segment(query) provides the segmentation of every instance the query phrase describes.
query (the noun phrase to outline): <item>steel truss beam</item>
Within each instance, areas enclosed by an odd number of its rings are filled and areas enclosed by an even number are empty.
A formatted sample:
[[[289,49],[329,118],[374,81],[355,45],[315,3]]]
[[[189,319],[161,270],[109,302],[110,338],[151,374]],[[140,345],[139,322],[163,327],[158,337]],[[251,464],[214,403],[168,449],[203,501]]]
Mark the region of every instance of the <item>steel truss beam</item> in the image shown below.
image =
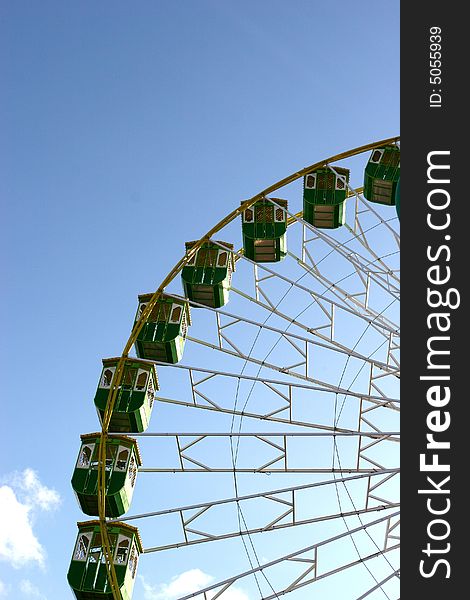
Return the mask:
[[[333,385],[328,383],[302,374],[292,370],[292,366],[281,367],[272,363],[263,360],[257,359],[247,354],[245,354],[238,348],[231,350],[188,335],[186,339],[194,343],[225,353],[243,360],[293,377],[305,381],[307,381],[319,387],[320,391],[327,391],[347,396],[351,396],[359,398],[366,398],[372,401],[379,401],[382,405],[385,401],[390,402],[395,402],[395,399],[390,399],[384,400],[383,396],[377,396],[351,390]]]
[[[344,243],[340,243],[333,238],[324,230],[316,228],[295,214],[286,211],[291,220],[299,223],[304,226],[313,233],[316,237],[324,242],[334,250],[338,254],[344,258],[359,271],[363,273],[364,277],[369,278],[385,291],[394,297],[399,301],[399,287],[389,280],[393,280],[399,284],[399,279],[386,264],[383,269],[378,268],[376,264],[374,270],[368,266],[374,261],[370,261],[355,250],[350,248]],[[373,255],[375,260],[379,258]]]
[[[345,306],[352,309],[369,321],[369,325],[384,336],[398,334],[398,326],[388,319],[382,314],[371,308],[369,304],[370,286],[370,276],[365,277],[362,273],[356,271],[364,291],[357,292],[353,294],[344,289],[338,282],[334,282],[323,274],[320,271],[312,255],[307,246],[307,244],[314,241],[319,238],[312,237],[308,238],[305,235],[305,228],[304,226],[301,254],[301,258],[291,251],[288,251],[289,256],[307,273],[313,277],[331,294],[343,302]],[[331,315],[334,316],[334,310]]]
[[[340,288],[337,284],[333,284],[330,280],[318,273],[314,276],[321,281],[323,285],[333,288],[333,292],[337,297],[341,293],[344,299],[350,300],[352,304],[360,306],[364,309],[364,314],[369,314],[372,319],[368,326],[372,327],[378,334],[382,336],[387,345],[386,354],[386,365],[394,370],[396,376],[399,377],[400,373],[400,363],[396,355],[399,351],[400,347],[399,342],[400,337],[399,330],[393,331],[384,330],[376,321],[384,316],[374,311],[368,305],[369,289],[369,280],[364,282],[365,291],[357,294],[349,294]],[[309,252],[303,248],[303,259],[299,258],[291,252],[288,254],[307,272],[312,274],[316,268]],[[258,304],[261,305],[259,301],[259,291],[263,296],[271,305],[266,293],[260,289],[260,283],[255,273],[255,282]],[[329,328],[332,336],[334,331],[334,312],[333,310],[330,316],[329,314],[330,323],[322,327]],[[384,320],[390,327],[395,325],[389,321]],[[305,262],[306,256],[311,263],[311,266]],[[359,300],[360,295],[364,297],[363,304]],[[302,327],[302,325],[296,321],[297,326]],[[372,362],[369,356],[366,362]],[[286,315],[280,315],[287,319]],[[319,332],[315,332],[317,336]]]
[[[305,293],[312,298],[312,300],[318,304],[326,316],[330,315],[335,309],[342,310],[369,323],[372,321],[386,331],[397,334],[399,330],[398,326],[384,318],[380,313],[372,313],[371,311],[364,313],[359,310],[361,306],[353,305],[349,305],[344,302],[345,295],[340,295],[340,299],[337,301],[315,291],[304,285],[297,282],[261,263],[257,263],[247,257],[242,253],[231,250],[217,240],[209,240],[214,244],[225,250],[232,252],[235,256],[240,258],[266,273],[267,273],[263,280],[273,277],[288,284],[293,288]],[[294,218],[308,227],[312,226],[297,217]],[[268,301],[269,311],[275,308],[274,304]],[[287,317],[288,321],[292,321],[292,317]],[[315,234],[319,231],[315,229]],[[232,292],[235,289],[231,287]]]
[[[320,522],[351,516],[356,516],[388,509],[395,508],[399,505],[368,508],[364,506],[351,511],[334,514],[317,515],[302,519],[298,517],[299,509],[298,505],[304,500],[302,496],[316,488],[338,483],[339,479],[330,479],[324,481],[308,484],[226,499],[137,515],[133,515],[114,520],[111,522],[124,522],[149,517],[166,517],[173,514],[178,515],[181,525],[178,542],[145,548],[144,552],[148,553],[213,541],[218,541],[244,535],[248,535]],[[280,514],[272,515],[269,520],[265,520],[263,511],[257,511],[257,516],[262,522],[256,527],[242,531],[238,529],[222,533],[213,531],[199,529],[194,529],[196,520],[210,513],[210,517],[217,520],[217,515],[212,515],[220,506],[229,505],[235,513],[233,522],[237,521],[236,512],[246,501],[264,499],[273,504],[281,504]],[[345,483],[373,477],[379,474],[371,475],[358,475],[342,478],[340,482]],[[226,518],[217,522],[229,527]]]
[[[296,411],[296,407],[301,402],[315,401],[313,397],[300,399],[300,391],[319,392],[333,394],[332,390],[325,390],[320,387],[296,382],[289,382],[200,368],[179,364],[171,367],[187,371],[190,385],[192,400],[188,401],[160,396],[155,396],[155,401],[170,404],[189,407],[260,420],[306,427],[333,432],[347,432],[351,433],[356,430],[336,426],[295,419],[293,415]],[[238,410],[232,406],[222,406],[223,400],[213,397],[213,392],[205,389],[205,385],[220,379],[220,386],[226,385],[227,380],[243,381],[261,384],[267,393],[265,398],[266,406],[264,412],[258,412],[248,411],[245,406],[242,410]],[[399,400],[390,401],[382,398],[378,400],[368,398],[369,404],[388,410],[398,411]],[[377,433],[361,431],[361,436],[377,438]],[[160,365],[169,366],[165,363],[154,363]],[[362,397],[358,399],[362,401]]]
[[[201,373],[205,376],[200,380],[194,381],[194,385],[197,386],[216,376],[225,377],[241,380],[261,383],[265,384],[272,389],[272,386],[287,387],[300,390],[315,391],[331,394],[336,394],[337,390],[325,389],[317,385],[303,384],[295,381],[293,382],[257,377],[244,374],[221,371],[181,364],[170,365],[167,363],[157,361],[140,359],[144,362],[155,365],[159,367],[169,367],[173,369],[182,369],[192,373],[192,377],[196,373]],[[400,399],[396,398],[392,399],[387,398],[382,395],[378,396],[361,395],[360,393],[351,393],[349,390],[345,395],[360,399],[365,397],[371,403],[381,407],[388,408],[392,410],[399,411],[398,405],[400,404]],[[181,401],[169,399],[160,399],[163,401],[174,402],[180,405]],[[341,428],[334,427],[334,431],[341,431]]]
[[[354,516],[359,516],[388,509],[400,507],[400,503],[396,503],[389,506],[357,509],[347,512],[336,513],[303,519],[294,518],[295,512],[295,508],[294,501],[289,502],[279,499],[270,498],[271,500],[286,504],[288,508],[269,522],[260,526],[244,530],[236,529],[228,533],[223,534],[195,529],[193,521],[206,513],[208,509],[203,509],[194,515],[187,516],[182,513],[180,515],[183,538],[180,542],[146,548],[143,552],[147,553],[160,551],[209,542],[219,541],[247,535],[253,535],[259,533],[264,533],[304,525],[309,525],[321,522]],[[259,498],[268,498],[268,496],[260,493]],[[280,522],[284,519],[289,519],[288,521]]]
[[[192,433],[143,433],[133,434],[134,437],[171,438],[175,441],[176,457],[180,467],[140,467],[138,472],[204,472],[287,473],[372,473],[385,470],[385,466],[375,464],[370,467],[363,468],[356,466],[351,466],[338,468],[326,467],[310,467],[292,466],[297,463],[298,458],[290,448],[295,438],[313,441],[328,438],[353,437],[361,436],[360,432],[300,432],[218,433]],[[268,460],[250,468],[234,466],[231,456],[232,442],[236,439],[238,444],[241,438],[246,439],[251,445],[254,441],[260,450],[261,447],[269,456]],[[225,458],[226,466],[219,466],[215,464],[209,464],[211,459],[217,461],[221,456],[221,449],[215,445],[216,440],[224,440],[227,454]],[[208,456],[203,461],[188,452],[194,453],[197,444],[199,449],[202,441],[206,441],[205,446],[213,444],[212,452],[206,447],[205,452]],[[377,435],[376,441],[398,441],[395,432],[382,432]]]
[[[263,596],[263,600],[269,600],[304,586],[310,584],[377,557],[382,556],[391,551],[397,549],[399,545],[373,553],[326,572],[319,572],[318,565],[322,547],[346,537],[384,522],[389,517],[383,517],[369,523],[360,526],[294,552],[221,581],[193,593],[184,596],[178,600],[187,600],[201,594],[207,599],[207,592],[216,592],[210,597],[213,599],[219,596],[235,583],[248,576],[267,570],[271,567],[284,562],[297,562],[308,565],[300,575],[296,575],[294,579],[285,587],[271,595]],[[313,574],[309,579],[305,579],[309,574]]]
[[[390,489],[385,484],[398,474],[387,474],[374,483],[370,482],[367,489],[366,506],[381,504],[386,504],[390,505],[395,502],[395,498],[386,497],[390,493]],[[365,398],[361,400],[359,410],[359,424],[358,428],[360,431],[375,432],[377,433],[380,429],[379,425],[381,409],[378,405],[371,405]],[[359,436],[356,466],[375,466],[380,468],[380,463],[372,454],[372,449],[376,450],[381,443],[381,440],[372,440]],[[381,374],[377,374],[373,367],[370,367],[369,391],[374,390],[383,395],[385,394],[380,387],[381,383],[385,378]],[[389,539],[395,539],[393,532],[398,524],[390,524],[390,536],[388,526],[385,542],[385,548],[387,546]]]
[[[276,333],[285,339],[306,359],[307,358],[309,345],[312,349],[317,348],[334,352],[348,357],[352,357],[362,361],[368,364],[372,364],[385,371],[397,374],[398,370],[386,362],[364,355],[332,339],[321,336],[316,336],[320,339],[313,339],[254,320],[220,309],[209,307],[194,301],[188,301],[191,306],[204,309],[214,314],[216,318],[218,338],[220,347],[222,347],[222,340],[224,340],[233,348],[238,351],[238,349],[228,337],[225,332],[228,328],[241,323]],[[294,320],[289,319],[290,323],[304,329],[301,325]],[[182,300],[182,297],[174,294],[167,294],[167,296]],[[223,324],[220,317],[224,317],[231,320]],[[315,329],[304,327],[310,333],[316,333]],[[394,334],[389,332],[387,339]],[[269,311],[277,314],[275,310]],[[326,309],[323,308],[326,315]]]
[[[227,498],[204,503],[200,503],[188,505],[157,511],[125,516],[115,519],[109,519],[109,523],[125,522],[143,518],[167,515],[184,511],[198,510],[207,507],[211,507],[254,499],[262,495],[272,496],[277,494],[294,493],[310,490],[318,487],[322,487],[330,485],[336,485],[339,483],[347,483],[364,479],[368,479],[371,477],[377,477],[385,474],[398,472],[398,469],[386,469],[386,470],[374,472],[373,474],[362,474],[346,476],[339,478],[328,479],[312,483],[267,490],[261,493],[255,493]]]

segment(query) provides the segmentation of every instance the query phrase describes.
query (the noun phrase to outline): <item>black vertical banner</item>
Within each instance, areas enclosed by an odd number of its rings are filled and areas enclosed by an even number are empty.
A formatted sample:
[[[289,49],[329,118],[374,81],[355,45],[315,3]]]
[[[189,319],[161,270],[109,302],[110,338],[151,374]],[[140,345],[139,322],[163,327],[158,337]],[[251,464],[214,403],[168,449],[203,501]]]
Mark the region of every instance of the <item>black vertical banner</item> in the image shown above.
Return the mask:
[[[424,598],[428,600],[460,597],[467,594],[467,540],[470,536],[470,528],[466,513],[470,498],[467,474],[470,402],[467,381],[470,329],[465,279],[469,277],[470,233],[468,218],[470,164],[467,157],[468,133],[468,99],[467,68],[469,31],[458,3],[431,1],[424,3],[401,2],[401,170],[402,358],[401,401],[402,457],[401,598]]]

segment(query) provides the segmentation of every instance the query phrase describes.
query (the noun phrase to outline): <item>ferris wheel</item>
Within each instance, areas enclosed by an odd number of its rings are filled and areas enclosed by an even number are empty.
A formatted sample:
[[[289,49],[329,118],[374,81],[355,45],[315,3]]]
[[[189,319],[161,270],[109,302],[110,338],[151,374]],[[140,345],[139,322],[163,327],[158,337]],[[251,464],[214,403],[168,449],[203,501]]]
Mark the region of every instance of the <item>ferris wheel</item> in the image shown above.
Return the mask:
[[[399,210],[400,138],[389,138],[347,151],[304,168],[244,201],[200,239],[185,242],[184,255],[154,293],[139,293],[131,335],[120,357],[104,358],[94,401],[102,431],[83,435],[71,483],[83,512],[92,520],[81,521],[67,576],[76,599],[131,599],[138,572],[146,566],[160,579],[197,569],[207,576],[192,589],[182,589],[179,599],[270,599],[289,594],[293,599],[312,596],[350,599],[399,599],[399,339]]]

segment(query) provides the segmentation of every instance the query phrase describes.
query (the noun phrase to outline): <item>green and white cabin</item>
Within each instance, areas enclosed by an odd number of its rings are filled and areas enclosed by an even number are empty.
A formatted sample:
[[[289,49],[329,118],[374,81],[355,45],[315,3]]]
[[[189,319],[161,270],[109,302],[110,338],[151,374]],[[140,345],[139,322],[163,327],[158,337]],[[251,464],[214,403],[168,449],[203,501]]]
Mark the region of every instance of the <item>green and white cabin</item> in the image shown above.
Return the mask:
[[[134,491],[138,468],[142,463],[137,442],[136,440],[127,436],[108,435],[106,443],[106,465],[105,470],[106,500],[106,516],[116,518],[123,515],[129,508]],[[99,433],[81,435],[81,445],[71,482],[82,511],[87,515],[98,516],[98,461],[101,438]]]
[[[343,225],[345,221],[345,215],[346,201],[349,178],[349,169],[334,166],[335,172],[327,167],[320,168],[304,176],[303,209],[303,220],[318,228],[326,228],[330,229],[337,228]]]
[[[400,177],[397,182],[395,193],[395,199],[396,209],[399,220],[400,220]]]
[[[113,409],[109,426],[110,432],[137,433],[145,431],[148,427],[156,393],[159,389],[156,367],[152,364],[135,358],[126,358],[123,374]],[[120,358],[108,358],[102,360],[103,367],[94,401],[101,424],[105,412],[112,380]]]
[[[274,198],[259,200],[249,208],[245,209],[242,214],[242,228],[244,253],[246,257],[256,262],[278,262],[286,256],[287,250],[287,200]]]
[[[101,536],[99,521],[77,522],[78,534],[67,577],[69,584],[78,600],[113,600],[113,595],[107,572]],[[113,562],[122,600],[131,600],[135,581],[139,557],[143,550],[142,542],[137,528],[125,523],[108,524],[108,535],[113,555]]]
[[[394,145],[389,145],[379,148],[375,148],[372,152],[366,167],[364,177],[364,190],[363,195],[369,201],[387,205],[395,205],[396,201],[395,196],[397,184],[400,176],[400,150],[398,146]]]
[[[213,242],[205,242],[194,254],[183,268],[181,274],[185,296],[191,301],[213,308],[219,308],[228,303],[232,274],[235,269],[235,262],[233,252],[233,245],[226,242],[218,242],[228,249],[222,248]],[[197,242],[192,241],[185,244],[187,254]]]
[[[184,346],[188,327],[191,323],[189,304],[187,300],[172,297],[162,294],[156,303],[138,335],[135,345],[136,353],[139,358],[174,364],[180,361],[183,355]],[[145,294],[138,297],[139,303],[135,321],[136,323],[153,294]]]

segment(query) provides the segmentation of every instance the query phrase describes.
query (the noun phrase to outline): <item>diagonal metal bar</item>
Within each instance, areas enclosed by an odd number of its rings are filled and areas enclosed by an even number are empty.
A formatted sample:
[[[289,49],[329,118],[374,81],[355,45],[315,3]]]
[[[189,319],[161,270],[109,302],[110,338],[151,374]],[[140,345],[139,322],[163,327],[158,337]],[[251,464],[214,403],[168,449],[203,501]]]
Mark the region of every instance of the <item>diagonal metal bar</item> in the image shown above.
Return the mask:
[[[259,377],[243,374],[224,371],[217,371],[209,369],[182,364],[170,365],[174,369],[180,369],[192,371],[194,373],[213,373],[219,376],[250,381],[255,381],[274,385],[285,386],[290,386],[291,388],[308,390],[313,391],[320,391],[331,392],[331,390],[323,390],[323,388],[309,384],[301,383],[297,381],[289,381],[276,379],[264,378],[260,379]],[[400,403],[400,399],[388,399],[384,400],[384,395],[382,394],[379,396],[364,396],[368,401],[381,406],[389,402]],[[150,361],[144,361],[163,367],[169,367],[168,363],[164,363],[157,361]]]
[[[398,288],[392,288],[387,281],[387,277],[390,273],[387,267],[385,271],[374,270],[373,272],[368,266],[371,262],[357,252],[353,252],[344,245],[338,242],[323,230],[318,229],[303,220],[303,218],[287,211],[289,217],[314,232],[316,236],[322,240],[340,255],[357,268],[363,272],[365,276],[369,275],[374,282],[385,291],[398,299],[396,295],[399,291]]]
[[[366,592],[356,599],[358,600],[362,600],[368,596],[376,590],[382,588],[384,584],[394,577],[399,577],[400,570],[396,570],[376,584],[376,585],[371,588]]]
[[[380,551],[358,559],[342,566],[317,576],[305,582],[302,582],[297,585],[295,589],[308,585],[317,581],[333,575],[347,569],[358,565],[363,564],[367,561],[375,558],[393,550],[398,549],[399,546],[395,546],[382,551]],[[271,600],[292,591],[291,589],[286,589],[275,592],[274,594],[267,596],[263,596],[262,600]]]
[[[298,265],[311,275],[326,288],[326,291],[339,299],[347,306],[356,312],[362,310],[361,314],[370,319],[370,326],[379,333],[385,337],[395,335],[397,335],[397,331],[391,332],[388,328],[397,326],[382,314],[372,309],[369,305],[369,298],[370,286],[367,282],[365,291],[357,294],[351,294],[341,287],[337,282],[333,282],[320,272],[318,268],[313,268],[314,264],[310,254],[308,256],[312,264],[308,264],[291,252],[287,253],[296,261]],[[359,300],[360,296],[364,296],[364,303]]]
[[[344,483],[383,476],[384,475],[394,475],[398,473],[399,469],[386,469],[382,471],[377,471],[371,474],[365,474],[353,475],[340,478],[328,479],[317,482],[265,491],[265,492],[232,497],[213,501],[205,503],[201,503],[183,506],[146,513],[141,514],[124,516],[117,519],[110,519],[108,523],[124,522],[147,517],[153,517],[194,510],[198,510],[205,507],[211,508],[220,505],[239,502],[263,497],[270,498],[271,496],[308,490],[319,487]]]
[[[221,316],[234,319],[229,323],[232,325],[243,323],[278,334],[285,339],[305,358],[306,354],[295,342],[297,341],[303,344],[310,344],[314,347],[316,346],[323,349],[353,357],[384,370],[388,374],[395,374],[397,370],[386,363],[372,357],[366,356],[340,343],[321,336],[322,341],[319,339],[313,339],[269,325],[261,322],[236,315],[220,309],[209,307],[193,301],[189,301],[189,304],[196,307],[203,308],[216,314],[217,318],[218,335],[233,347],[237,353],[241,353],[238,347],[229,339],[228,334],[222,334],[222,330],[227,328],[227,324],[222,324],[220,320]],[[298,322],[292,318],[288,318],[290,324],[294,324],[300,326]],[[182,299],[181,296],[166,294],[170,297],[178,299]],[[311,327],[304,326],[303,328],[310,333],[313,331]],[[236,291],[233,287],[231,291]],[[389,333],[388,337],[393,334]]]
[[[206,593],[228,584],[231,584],[245,577],[261,571],[280,563],[300,556],[314,550],[333,542],[352,535],[360,531],[367,529],[383,522],[390,517],[383,517],[369,523],[361,525],[353,529],[336,535],[281,557],[254,568],[235,575],[222,581],[216,583],[196,592],[183,596],[178,600],[188,600],[202,593]],[[341,567],[321,576],[324,577],[337,572],[355,564],[362,562],[368,558],[363,558]],[[390,548],[384,551],[381,551],[369,557],[378,556],[393,549]],[[398,514],[397,512],[390,516]],[[321,578],[318,575],[317,579]]]
[[[342,310],[359,318],[368,321],[372,320],[370,315],[365,315],[354,309],[319,293],[289,278],[282,274],[271,269],[262,263],[256,263],[242,254],[239,255],[246,261],[268,272],[278,279],[283,281],[293,287],[308,294],[313,298],[324,302],[329,305],[333,305],[338,309]],[[385,329],[393,333],[397,333],[398,328],[383,322],[383,318],[376,317],[376,321]],[[228,248],[221,243],[214,240],[210,240],[215,244],[224,249]],[[307,225],[309,225],[300,219],[299,218],[298,220]],[[269,308],[274,308],[274,305]]]
[[[354,350],[345,346],[334,339],[334,306],[332,306],[332,312],[331,323],[323,326],[317,327],[308,326],[297,319],[293,321],[291,317],[282,312],[277,308],[272,308],[242,291],[237,288],[232,288],[232,291],[240,296],[287,321],[289,325],[294,324],[298,327],[334,346],[347,355],[350,351],[353,356],[357,354]],[[380,334],[385,340],[389,340],[390,331],[383,332],[381,327],[377,325],[375,320],[371,317],[367,324]],[[395,361],[395,367],[391,366],[388,362],[377,361],[379,368],[384,364],[387,372],[392,371],[395,375],[399,375],[399,364]],[[331,336],[326,336],[319,331],[325,328],[331,328]],[[358,358],[365,358],[365,362],[377,362],[372,358],[355,356]]]
[[[187,336],[187,340],[192,342],[233,356],[244,360],[290,376],[322,386],[323,389],[348,396],[354,396],[360,398],[364,398],[368,400],[383,400],[383,395],[379,396],[371,395],[336,386],[327,382],[290,370],[286,367],[282,367],[266,361],[257,359],[244,353],[240,353],[223,348],[206,341],[191,336]],[[395,399],[390,399],[390,401],[395,401]]]

